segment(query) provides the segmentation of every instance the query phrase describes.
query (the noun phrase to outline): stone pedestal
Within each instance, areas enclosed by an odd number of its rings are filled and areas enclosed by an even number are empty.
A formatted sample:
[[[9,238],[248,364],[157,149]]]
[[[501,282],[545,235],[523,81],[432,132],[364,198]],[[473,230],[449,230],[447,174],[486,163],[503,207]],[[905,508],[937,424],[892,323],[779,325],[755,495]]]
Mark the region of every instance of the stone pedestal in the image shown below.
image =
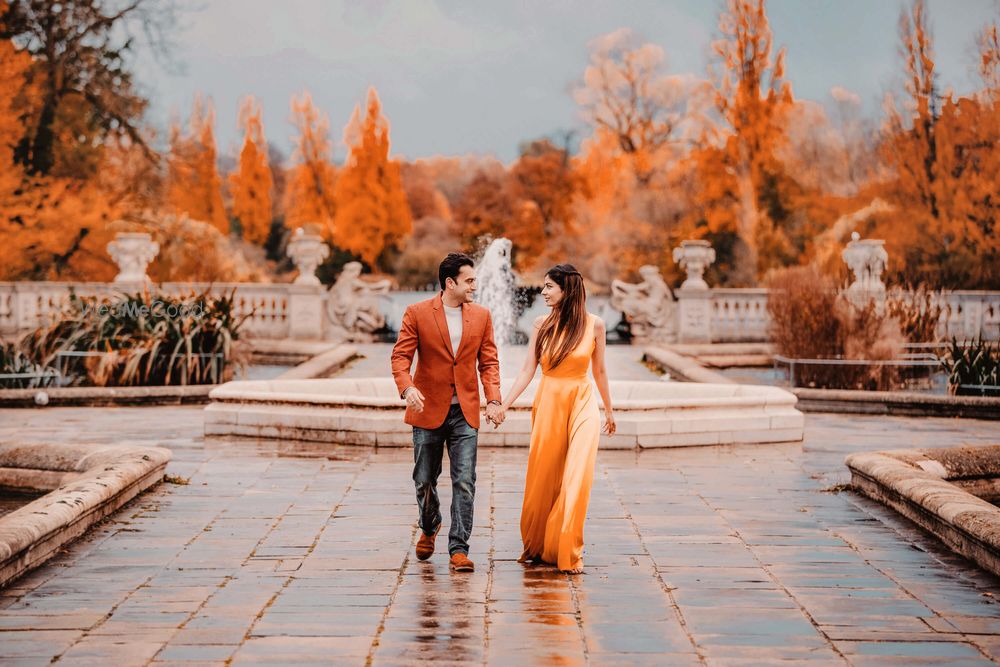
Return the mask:
[[[291,284],[288,289],[288,305],[289,338],[299,340],[321,340],[324,336],[325,289],[317,281],[316,285]]]
[[[705,269],[715,261],[716,253],[707,240],[687,240],[681,242],[680,246],[673,250],[673,259],[687,272],[687,278],[676,292],[678,300],[678,341],[682,343],[710,343],[712,339],[711,322],[711,303],[712,293],[703,277]]]
[[[712,339],[711,322],[711,290],[703,288],[688,288],[682,287],[676,291],[678,302],[678,343],[710,343]]]

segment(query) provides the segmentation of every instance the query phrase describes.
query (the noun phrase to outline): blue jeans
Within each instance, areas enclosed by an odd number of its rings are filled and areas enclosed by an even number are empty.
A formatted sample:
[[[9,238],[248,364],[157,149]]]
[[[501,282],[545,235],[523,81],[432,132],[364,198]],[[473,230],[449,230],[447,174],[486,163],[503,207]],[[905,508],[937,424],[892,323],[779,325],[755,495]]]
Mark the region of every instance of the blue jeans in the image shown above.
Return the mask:
[[[447,442],[452,485],[451,522],[449,537],[449,554],[460,552],[468,554],[468,540],[472,532],[475,488],[478,431],[467,423],[459,404],[451,406],[444,423],[436,429],[413,428],[414,462],[413,478],[415,485],[419,517],[419,526],[425,535],[433,535],[442,522],[439,498],[437,492],[437,480],[441,472],[444,447]]]

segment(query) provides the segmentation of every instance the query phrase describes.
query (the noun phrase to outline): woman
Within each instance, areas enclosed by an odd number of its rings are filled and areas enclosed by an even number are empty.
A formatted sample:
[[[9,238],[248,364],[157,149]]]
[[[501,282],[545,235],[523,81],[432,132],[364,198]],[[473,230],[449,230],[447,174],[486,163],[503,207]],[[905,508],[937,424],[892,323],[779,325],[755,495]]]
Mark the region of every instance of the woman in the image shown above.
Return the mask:
[[[542,367],[542,378],[533,401],[531,438],[521,518],[521,531],[524,551],[519,560],[549,563],[570,574],[582,573],[583,532],[601,429],[598,405],[587,373],[592,360],[594,377],[605,407],[606,422],[603,432],[614,435],[615,427],[605,363],[605,328],[602,320],[586,311],[586,297],[582,275],[571,264],[559,264],[546,273],[541,294],[552,313],[536,319],[529,344],[527,358],[501,409],[501,418],[532,380],[539,362]]]

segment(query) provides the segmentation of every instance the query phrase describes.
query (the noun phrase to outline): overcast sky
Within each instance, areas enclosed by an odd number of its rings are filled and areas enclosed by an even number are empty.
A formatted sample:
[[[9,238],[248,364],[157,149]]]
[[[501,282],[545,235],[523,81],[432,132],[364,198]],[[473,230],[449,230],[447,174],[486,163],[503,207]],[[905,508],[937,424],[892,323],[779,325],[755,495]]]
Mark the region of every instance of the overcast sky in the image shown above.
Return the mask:
[[[473,153],[492,154],[507,162],[516,157],[519,142],[583,126],[570,92],[588,64],[588,43],[595,37],[626,26],[665,50],[670,73],[694,72],[704,77],[721,2],[710,0],[543,0],[532,2],[460,0],[380,0],[348,2],[321,0],[203,0],[200,6],[183,12],[174,58],[185,70],[174,75],[144,59],[139,65],[139,77],[153,103],[149,119],[164,128],[172,112],[188,115],[194,95],[200,91],[212,97],[217,111],[217,138],[221,150],[234,152],[240,138],[235,122],[240,98],[251,93],[262,101],[267,138],[287,152],[293,132],[288,120],[290,97],[306,89],[329,118],[338,162],[346,153],[340,142],[342,129],[370,85],[377,87],[391,125],[392,153],[406,158]],[[859,94],[867,114],[877,116],[884,92],[898,83],[897,24],[902,0],[768,0],[767,7],[776,44],[787,47],[787,76],[797,97],[828,103],[832,86],[840,86]],[[999,0],[929,0],[929,11],[941,84],[962,93],[973,87],[973,36],[984,23],[1000,15]]]

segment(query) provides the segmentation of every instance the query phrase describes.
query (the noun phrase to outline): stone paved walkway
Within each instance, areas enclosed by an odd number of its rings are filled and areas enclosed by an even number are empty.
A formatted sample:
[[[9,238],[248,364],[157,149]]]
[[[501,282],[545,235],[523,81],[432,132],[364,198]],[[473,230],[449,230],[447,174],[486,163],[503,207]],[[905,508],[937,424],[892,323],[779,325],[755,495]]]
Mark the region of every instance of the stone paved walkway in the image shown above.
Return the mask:
[[[816,664],[987,664],[1000,653],[999,582],[896,515],[852,493],[823,492],[848,477],[842,462],[847,452],[907,446],[952,446],[1000,441],[996,422],[808,414],[804,444],[729,446],[634,452],[601,451],[587,528],[586,575],[568,577],[546,568],[519,565],[518,514],[526,451],[481,450],[471,575],[450,575],[444,552],[423,564],[412,557],[415,532],[409,450],[330,449],[315,444],[204,438],[198,407],[0,409],[0,441],[124,442],[165,445],[175,452],[168,473],[190,482],[163,484],[127,506],[51,562],[0,592],[0,664],[34,665],[299,664],[405,665],[428,659],[440,664],[541,665],[754,665],[798,660]]]

